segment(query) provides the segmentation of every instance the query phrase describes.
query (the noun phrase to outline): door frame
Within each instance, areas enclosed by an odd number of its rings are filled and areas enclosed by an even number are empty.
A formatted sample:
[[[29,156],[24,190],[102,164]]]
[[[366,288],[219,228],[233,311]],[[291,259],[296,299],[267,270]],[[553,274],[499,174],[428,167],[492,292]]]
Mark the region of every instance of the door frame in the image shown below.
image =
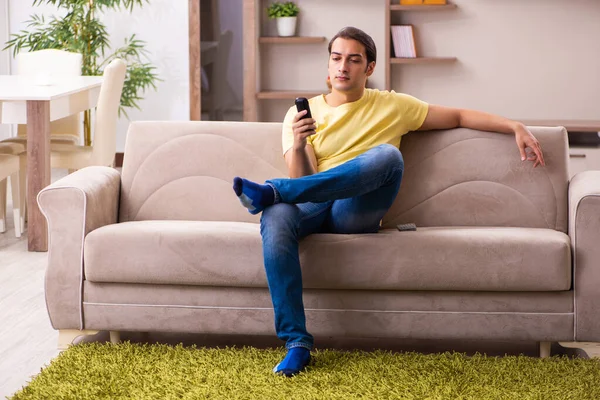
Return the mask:
[[[189,85],[190,121],[201,121],[201,67],[200,34],[201,23],[200,12],[200,0],[188,0],[189,32]]]

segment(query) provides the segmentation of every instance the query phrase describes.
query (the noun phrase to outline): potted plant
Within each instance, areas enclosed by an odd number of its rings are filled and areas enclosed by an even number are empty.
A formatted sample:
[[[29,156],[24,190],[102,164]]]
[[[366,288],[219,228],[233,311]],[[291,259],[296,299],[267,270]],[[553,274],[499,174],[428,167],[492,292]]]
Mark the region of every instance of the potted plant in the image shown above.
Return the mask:
[[[280,36],[295,36],[297,17],[300,11],[298,7],[293,1],[281,2],[276,1],[270,4],[267,10],[269,18],[276,19],[278,34]]]

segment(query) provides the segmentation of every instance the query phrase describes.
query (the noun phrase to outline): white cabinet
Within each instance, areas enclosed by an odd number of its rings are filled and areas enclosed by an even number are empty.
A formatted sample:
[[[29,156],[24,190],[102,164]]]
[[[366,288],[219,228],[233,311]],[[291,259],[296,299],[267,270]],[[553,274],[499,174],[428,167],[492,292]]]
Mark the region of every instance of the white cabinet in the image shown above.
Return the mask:
[[[569,147],[569,176],[572,178],[576,173],[588,170],[600,170],[600,148],[596,147]]]

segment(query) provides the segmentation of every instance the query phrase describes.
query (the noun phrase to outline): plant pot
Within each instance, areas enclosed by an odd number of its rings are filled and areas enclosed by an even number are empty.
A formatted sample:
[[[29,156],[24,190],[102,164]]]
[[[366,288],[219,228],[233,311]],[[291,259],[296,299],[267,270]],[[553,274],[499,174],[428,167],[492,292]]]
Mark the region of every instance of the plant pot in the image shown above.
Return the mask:
[[[278,36],[294,36],[296,29],[297,17],[280,17],[276,19],[277,23]]]

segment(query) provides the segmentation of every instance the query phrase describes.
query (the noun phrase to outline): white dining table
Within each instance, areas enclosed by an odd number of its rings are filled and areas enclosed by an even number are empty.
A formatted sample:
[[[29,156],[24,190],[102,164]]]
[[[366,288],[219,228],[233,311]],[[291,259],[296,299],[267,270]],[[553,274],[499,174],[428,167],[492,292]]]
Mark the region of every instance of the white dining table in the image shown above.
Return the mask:
[[[55,78],[47,76],[0,75],[0,124],[27,124],[27,175],[28,247],[29,251],[47,251],[47,227],[46,222],[37,205],[37,194],[51,182],[50,149],[50,122],[94,108],[97,103],[103,78],[99,76],[79,76]]]

